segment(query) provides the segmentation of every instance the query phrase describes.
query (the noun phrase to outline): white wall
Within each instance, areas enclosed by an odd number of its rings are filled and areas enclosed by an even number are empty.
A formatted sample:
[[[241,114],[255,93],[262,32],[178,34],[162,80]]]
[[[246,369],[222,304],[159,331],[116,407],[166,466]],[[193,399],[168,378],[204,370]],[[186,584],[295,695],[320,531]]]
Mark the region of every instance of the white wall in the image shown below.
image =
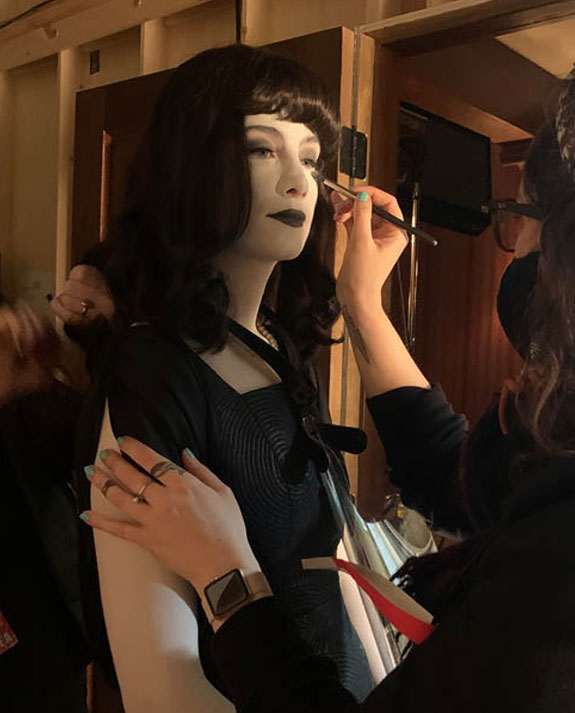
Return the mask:
[[[198,6],[165,19],[166,33],[166,67],[172,67],[177,66],[194,55],[212,47],[222,46],[235,42],[235,0],[213,0],[211,2]]]
[[[57,166],[58,114],[57,93],[57,61],[52,59],[15,71],[12,75],[13,104],[12,109],[12,200],[9,232],[3,243],[2,266],[2,285],[8,296],[24,298],[39,307],[46,308],[44,296],[55,289]]]

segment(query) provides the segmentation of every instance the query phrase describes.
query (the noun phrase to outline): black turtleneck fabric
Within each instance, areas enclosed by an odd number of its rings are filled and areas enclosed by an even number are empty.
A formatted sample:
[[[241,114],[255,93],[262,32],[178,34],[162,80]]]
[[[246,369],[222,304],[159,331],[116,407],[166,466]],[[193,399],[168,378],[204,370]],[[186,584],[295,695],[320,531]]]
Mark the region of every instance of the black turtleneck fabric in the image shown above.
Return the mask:
[[[340,684],[335,667],[325,658],[317,657],[293,629],[289,616],[276,599],[263,600],[240,611],[219,630],[212,644],[212,654],[240,713],[360,713],[564,713],[575,709],[575,460],[563,458],[528,468],[520,477],[500,490],[502,499],[492,516],[499,518],[492,527],[479,530],[452,553],[435,555],[421,563],[429,573],[441,574],[442,564],[453,569],[444,587],[425,603],[435,615],[436,629],[424,643],[413,648],[404,661],[360,704]],[[368,403],[389,458],[396,484],[404,487],[412,504],[419,504],[424,512],[436,515],[448,529],[473,530],[458,481],[459,463],[467,428],[465,420],[455,414],[438,387],[429,390],[412,388],[377,396]]]

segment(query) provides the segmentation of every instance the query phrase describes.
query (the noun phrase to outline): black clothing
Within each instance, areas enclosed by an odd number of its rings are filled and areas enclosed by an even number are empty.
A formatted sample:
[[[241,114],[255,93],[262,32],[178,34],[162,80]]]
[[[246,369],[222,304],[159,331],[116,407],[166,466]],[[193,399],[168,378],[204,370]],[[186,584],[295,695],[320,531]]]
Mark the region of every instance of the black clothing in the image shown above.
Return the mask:
[[[250,542],[275,592],[290,614],[297,630],[317,654],[327,655],[336,662],[342,681],[362,700],[372,687],[372,679],[361,644],[350,622],[341,596],[337,574],[333,572],[303,571],[300,564],[301,558],[334,555],[340,538],[327,498],[311,461],[301,482],[287,482],[282,467],[295,435],[298,422],[290,397],[282,383],[259,389],[240,395],[224,381],[182,341],[160,336],[149,327],[135,327],[112,340],[107,354],[102,357],[80,420],[80,434],[91,434],[92,441],[82,443],[80,464],[93,463],[105,397],[108,398],[112,428],[117,436],[133,436],[179,464],[183,449],[188,447],[232,488],[242,510]],[[202,614],[200,621],[200,652],[205,673],[222,690],[209,653],[212,631]],[[90,609],[95,613],[98,602],[91,601]],[[93,626],[101,629],[103,622],[95,620]]]
[[[245,608],[225,623],[214,638],[211,650],[239,711],[243,713],[321,712],[412,713],[564,713],[575,709],[575,547],[575,459],[557,459],[540,465],[532,464],[515,477],[499,508],[498,526],[473,535],[464,546],[465,557],[432,609],[438,627],[422,645],[414,648],[404,661],[374,690],[363,705],[355,702],[339,683],[335,669],[327,660],[316,657],[297,635],[278,601],[264,600]],[[443,524],[470,525],[458,488],[458,463],[466,431],[465,420],[455,415],[439,389],[428,390],[409,388],[374,397],[368,403],[390,459],[395,483],[404,485],[412,504],[419,503],[424,513],[440,513]],[[441,561],[443,553],[425,559]],[[413,429],[401,429],[411,421]]]
[[[536,250],[521,258],[514,258],[507,267],[501,279],[497,299],[497,305],[499,320],[510,342],[521,356],[525,360],[529,353],[530,340],[528,318],[529,309],[534,289],[537,283],[540,251]]]
[[[85,711],[84,669],[88,659],[83,629],[78,574],[77,520],[75,500],[70,487],[74,428],[80,401],[75,393],[56,382],[49,390],[13,401],[0,410],[0,475],[2,496],[0,502],[0,608],[19,640],[17,645],[0,656],[0,707],[3,713],[28,713],[33,710],[57,713],[80,713]]]

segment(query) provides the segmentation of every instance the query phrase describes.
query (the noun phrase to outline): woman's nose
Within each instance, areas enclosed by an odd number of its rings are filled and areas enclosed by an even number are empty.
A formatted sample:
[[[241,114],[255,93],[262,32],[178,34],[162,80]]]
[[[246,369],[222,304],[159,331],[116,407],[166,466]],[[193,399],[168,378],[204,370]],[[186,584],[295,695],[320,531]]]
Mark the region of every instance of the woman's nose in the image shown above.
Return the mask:
[[[298,197],[302,197],[307,194],[309,187],[309,181],[305,170],[298,158],[298,161],[290,161],[285,164],[283,168],[282,173],[276,187],[277,193],[283,196]]]

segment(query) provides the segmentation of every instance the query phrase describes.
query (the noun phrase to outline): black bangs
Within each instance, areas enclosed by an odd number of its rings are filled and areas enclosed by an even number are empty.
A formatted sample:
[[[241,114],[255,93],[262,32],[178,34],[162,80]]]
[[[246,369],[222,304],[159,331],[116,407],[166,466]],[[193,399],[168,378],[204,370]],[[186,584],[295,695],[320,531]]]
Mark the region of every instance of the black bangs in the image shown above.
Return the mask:
[[[328,163],[336,157],[339,141],[339,116],[332,100],[321,81],[312,72],[288,59],[268,53],[259,52],[250,67],[253,84],[241,109],[244,116],[252,114],[276,114],[282,119],[304,124],[318,136],[321,145],[322,161]]]

